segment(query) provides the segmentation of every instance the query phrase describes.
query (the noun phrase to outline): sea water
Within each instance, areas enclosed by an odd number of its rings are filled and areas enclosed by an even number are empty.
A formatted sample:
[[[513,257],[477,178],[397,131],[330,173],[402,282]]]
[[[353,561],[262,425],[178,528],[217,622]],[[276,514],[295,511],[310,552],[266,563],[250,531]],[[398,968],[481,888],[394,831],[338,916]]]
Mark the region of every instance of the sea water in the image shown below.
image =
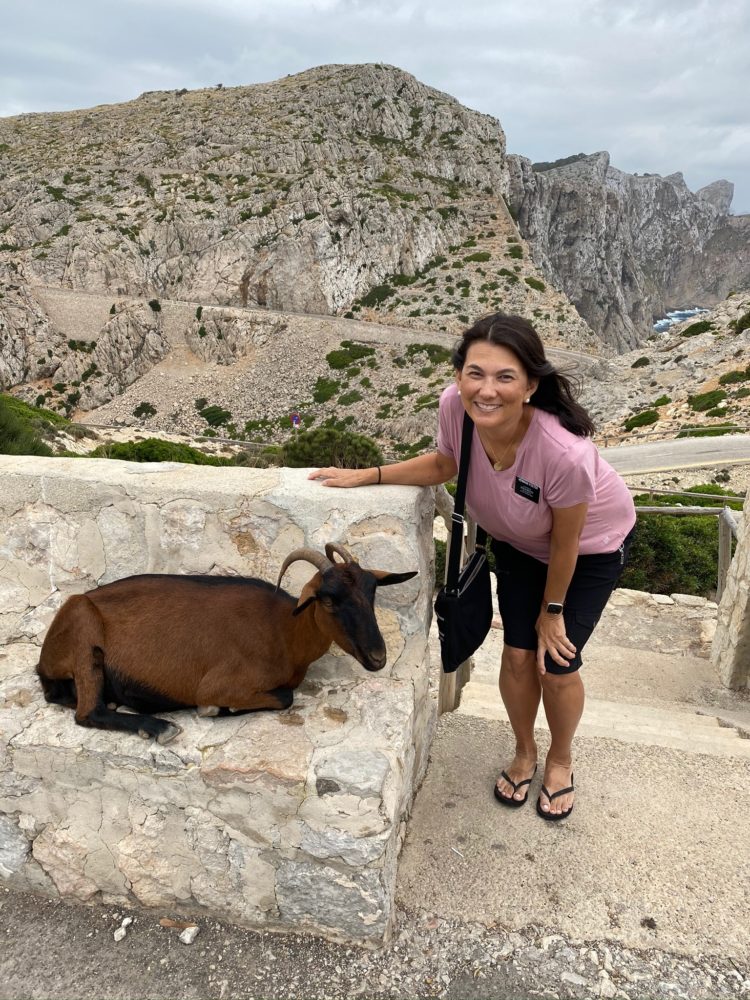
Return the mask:
[[[689,307],[691,308],[680,309],[668,312],[665,316],[653,324],[653,329],[657,332],[661,333],[667,331],[671,326],[698,315],[710,311],[701,307]]]

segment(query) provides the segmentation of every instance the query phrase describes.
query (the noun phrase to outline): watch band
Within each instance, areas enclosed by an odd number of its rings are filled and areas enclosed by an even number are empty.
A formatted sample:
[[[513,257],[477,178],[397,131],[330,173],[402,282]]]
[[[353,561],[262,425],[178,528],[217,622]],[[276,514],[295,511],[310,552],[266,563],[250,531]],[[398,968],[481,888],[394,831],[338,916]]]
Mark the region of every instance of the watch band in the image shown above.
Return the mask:
[[[546,606],[546,613],[552,615],[561,615],[563,611],[564,605],[558,602],[549,602]]]

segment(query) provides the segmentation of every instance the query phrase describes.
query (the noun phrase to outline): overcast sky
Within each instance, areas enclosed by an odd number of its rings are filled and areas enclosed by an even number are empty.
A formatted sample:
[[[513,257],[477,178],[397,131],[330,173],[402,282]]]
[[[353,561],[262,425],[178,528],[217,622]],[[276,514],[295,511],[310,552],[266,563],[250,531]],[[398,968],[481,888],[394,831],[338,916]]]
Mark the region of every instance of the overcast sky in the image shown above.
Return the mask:
[[[607,149],[613,165],[629,172],[669,174],[681,170],[691,190],[722,177],[735,183],[734,213],[750,212],[750,8],[748,0],[443,0],[67,0],[5,0],[0,37],[0,116],[86,107],[130,100],[147,90],[243,85],[268,81],[324,63],[384,62],[406,69],[424,83],[447,92],[470,107],[497,117],[506,133],[509,150],[539,161]]]

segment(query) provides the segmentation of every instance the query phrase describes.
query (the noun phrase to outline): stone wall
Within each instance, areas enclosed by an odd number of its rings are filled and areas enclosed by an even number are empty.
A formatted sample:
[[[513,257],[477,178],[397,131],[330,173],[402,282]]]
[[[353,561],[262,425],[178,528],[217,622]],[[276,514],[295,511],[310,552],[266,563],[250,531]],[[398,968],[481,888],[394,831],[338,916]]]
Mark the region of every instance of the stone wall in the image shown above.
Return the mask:
[[[743,505],[743,515],[739,523],[739,536],[734,556],[730,565],[727,581],[719,606],[717,628],[712,648],[712,659],[716,666],[722,683],[731,689],[750,689],[750,529],[750,492]]]
[[[413,793],[424,771],[436,713],[428,691],[427,632],[431,607],[433,502],[430,491],[402,487],[332,490],[307,480],[304,470],[251,470],[0,456],[0,873],[8,885],[84,901],[145,905],[191,915],[206,913],[248,925],[303,930],[375,945],[389,933],[397,858]],[[327,540],[345,544],[363,565],[396,571],[419,569],[417,579],[378,591],[378,618],[388,649],[388,666],[373,675],[336,649],[313,664],[290,710],[206,720],[191,712],[178,713],[184,732],[166,748],[123,734],[77,728],[70,709],[45,704],[34,671],[46,627],[65,597],[122,576],[142,572],[223,573],[260,576],[274,581],[285,554],[302,544],[321,549]],[[285,588],[296,595],[313,568],[295,562],[284,579]]]

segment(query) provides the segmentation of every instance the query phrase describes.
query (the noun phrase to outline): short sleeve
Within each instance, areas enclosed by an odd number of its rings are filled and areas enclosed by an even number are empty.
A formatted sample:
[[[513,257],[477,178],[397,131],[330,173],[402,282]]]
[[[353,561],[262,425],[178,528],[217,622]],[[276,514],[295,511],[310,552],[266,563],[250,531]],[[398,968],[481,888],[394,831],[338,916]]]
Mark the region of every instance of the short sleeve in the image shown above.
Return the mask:
[[[442,454],[454,459],[458,463],[457,451],[454,441],[454,426],[455,422],[452,418],[450,392],[453,387],[449,387],[441,395],[439,403],[439,414],[437,444],[437,450]]]
[[[594,444],[588,439],[581,439],[579,444],[564,450],[555,464],[550,468],[545,486],[545,499],[551,508],[567,508],[582,503],[591,503],[596,497],[596,474],[597,454]]]

